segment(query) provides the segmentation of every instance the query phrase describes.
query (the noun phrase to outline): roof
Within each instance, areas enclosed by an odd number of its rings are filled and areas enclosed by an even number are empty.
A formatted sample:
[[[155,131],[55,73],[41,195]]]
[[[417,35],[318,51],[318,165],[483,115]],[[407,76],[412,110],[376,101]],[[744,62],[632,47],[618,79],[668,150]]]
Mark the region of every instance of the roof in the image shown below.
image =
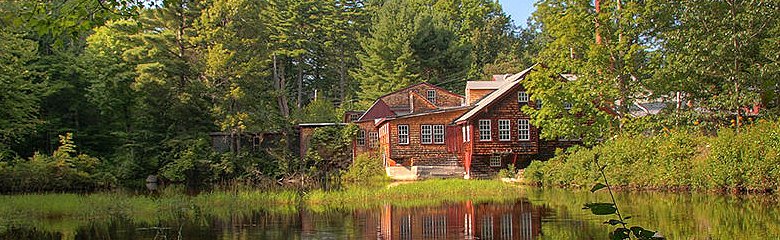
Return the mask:
[[[398,119],[403,119],[417,117],[437,114],[455,111],[468,109],[472,107],[473,106],[458,106],[460,107],[445,108],[432,111],[417,113],[413,113],[386,118],[384,118],[377,122],[375,122],[376,126],[378,126],[388,121],[390,121]]]
[[[391,115],[395,115],[394,111],[380,98],[375,101],[374,104],[355,122],[360,122],[370,120],[387,116]]]
[[[521,72],[511,76],[508,78],[504,85],[499,88],[481,99],[476,103],[472,109],[454,121],[456,123],[468,120],[469,119],[490,105],[495,101],[509,92],[517,86],[519,86],[519,82],[537,65],[535,65],[526,69]]]
[[[494,90],[499,88],[508,82],[501,80],[503,81],[468,81],[466,85],[466,89],[485,89]]]
[[[390,95],[403,91],[405,91],[419,85],[427,85],[427,86],[435,88],[448,93],[454,95],[463,99],[465,99],[465,96],[455,93],[441,87],[432,84],[427,82],[421,82],[419,83],[413,84],[403,88],[397,90],[378,97],[378,99],[381,99]]]

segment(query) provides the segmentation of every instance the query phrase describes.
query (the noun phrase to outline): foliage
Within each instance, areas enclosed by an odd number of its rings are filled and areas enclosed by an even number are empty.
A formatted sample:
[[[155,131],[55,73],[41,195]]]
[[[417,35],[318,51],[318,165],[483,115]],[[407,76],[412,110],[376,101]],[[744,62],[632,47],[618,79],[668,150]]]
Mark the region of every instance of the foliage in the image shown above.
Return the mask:
[[[374,182],[383,180],[386,176],[382,162],[382,160],[374,154],[369,153],[365,153],[357,156],[346,171],[342,174],[341,178],[343,182]]]
[[[314,174],[326,174],[330,172],[337,172],[343,169],[347,169],[352,159],[352,140],[356,134],[357,130],[357,126],[353,124],[343,127],[335,127],[337,126],[317,128],[312,135],[309,143],[309,147],[304,158],[304,162],[305,166],[311,166]]]
[[[592,160],[595,154],[601,155],[600,163],[607,167],[603,171],[614,187],[626,188],[720,190],[766,192],[780,190],[778,163],[780,159],[777,150],[780,139],[780,122],[761,120],[755,124],[746,126],[738,135],[734,129],[721,129],[716,136],[704,136],[696,132],[668,130],[663,133],[649,136],[622,135],[589,149],[581,147],[574,147],[546,162],[534,162],[526,169],[524,176],[531,182],[545,185],[582,187],[590,185],[599,174]]]
[[[110,174],[110,170],[98,159],[84,154],[77,154],[76,147],[72,139],[72,133],[60,137],[60,146],[50,155],[36,154],[28,160],[17,159],[8,166],[0,168],[0,187],[0,191],[5,192],[64,191],[89,191],[109,188],[114,186],[116,179]]]

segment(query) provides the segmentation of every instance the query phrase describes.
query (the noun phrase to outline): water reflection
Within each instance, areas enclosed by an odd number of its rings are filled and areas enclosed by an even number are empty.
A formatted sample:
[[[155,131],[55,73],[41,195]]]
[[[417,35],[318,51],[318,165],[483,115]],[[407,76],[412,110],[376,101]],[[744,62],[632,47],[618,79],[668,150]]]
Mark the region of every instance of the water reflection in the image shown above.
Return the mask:
[[[117,217],[104,221],[91,221],[85,226],[78,227],[73,231],[64,231],[50,235],[45,230],[16,225],[0,235],[0,239],[197,239],[390,239],[535,239],[541,233],[541,219],[545,211],[543,207],[533,205],[524,199],[508,203],[474,203],[470,201],[430,207],[404,208],[389,204],[373,209],[355,210],[350,212],[336,211],[314,212],[309,209],[290,214],[285,214],[261,212],[245,216],[238,215],[225,218],[209,217],[182,218],[177,221],[163,221],[158,225],[153,226],[136,223],[131,219]]]
[[[528,202],[522,200],[513,203],[503,204],[475,204],[470,201],[429,208],[402,208],[389,205],[384,206],[381,211],[380,229],[377,239],[399,239],[403,240],[410,239],[533,239],[541,233],[541,218],[544,211],[542,207],[534,206]]]

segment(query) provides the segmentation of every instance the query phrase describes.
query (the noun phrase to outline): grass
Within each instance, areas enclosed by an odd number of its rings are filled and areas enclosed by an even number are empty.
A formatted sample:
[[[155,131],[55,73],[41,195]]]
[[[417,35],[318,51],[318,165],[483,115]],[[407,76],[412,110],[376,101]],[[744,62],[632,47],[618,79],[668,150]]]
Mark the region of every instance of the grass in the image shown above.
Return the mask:
[[[32,194],[0,196],[0,235],[10,226],[29,226],[48,232],[72,232],[95,221],[108,221],[116,217],[126,218],[134,223],[152,226],[164,222],[208,216],[223,219],[229,219],[234,216],[246,216],[260,211],[286,215],[297,213],[301,207],[317,212],[338,210],[363,209],[389,204],[402,207],[431,206],[443,203],[470,200],[477,202],[515,200],[521,197],[521,188],[497,181],[479,180],[431,180],[391,186],[350,186],[338,191],[322,191],[300,192],[289,190],[262,191],[254,189],[244,189],[236,191],[221,191],[205,192],[195,196],[187,196],[182,189],[172,188],[164,190],[156,196],[140,195],[122,192],[109,192],[89,194]]]

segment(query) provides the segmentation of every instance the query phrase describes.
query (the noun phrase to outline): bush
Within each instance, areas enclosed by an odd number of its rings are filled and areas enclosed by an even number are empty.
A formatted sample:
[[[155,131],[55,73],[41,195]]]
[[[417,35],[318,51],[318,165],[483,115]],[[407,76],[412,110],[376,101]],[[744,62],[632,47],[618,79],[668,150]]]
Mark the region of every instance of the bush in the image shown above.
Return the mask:
[[[697,131],[688,131],[666,130],[662,133],[649,136],[625,134],[591,148],[574,147],[546,162],[534,162],[524,171],[525,180],[534,184],[562,186],[591,186],[599,175],[593,156],[599,154],[599,165],[606,165],[605,173],[611,184],[618,187],[665,189],[682,189],[750,191],[777,191],[780,186],[780,123],[776,121],[764,121],[759,123],[743,127],[739,133],[732,129],[721,129],[716,136],[706,136]]]
[[[76,147],[72,139],[72,134],[69,133],[60,137],[60,146],[50,155],[35,153],[33,157],[27,160],[18,159],[4,167],[0,168],[0,191],[5,192],[63,191],[88,191],[113,187],[116,181],[99,159],[83,154],[76,154]]]
[[[347,182],[360,182],[374,180],[381,180],[385,178],[385,171],[381,159],[370,154],[361,154],[356,157],[353,162],[350,166],[347,171],[342,174],[342,181]]]

